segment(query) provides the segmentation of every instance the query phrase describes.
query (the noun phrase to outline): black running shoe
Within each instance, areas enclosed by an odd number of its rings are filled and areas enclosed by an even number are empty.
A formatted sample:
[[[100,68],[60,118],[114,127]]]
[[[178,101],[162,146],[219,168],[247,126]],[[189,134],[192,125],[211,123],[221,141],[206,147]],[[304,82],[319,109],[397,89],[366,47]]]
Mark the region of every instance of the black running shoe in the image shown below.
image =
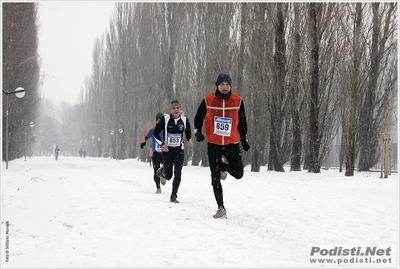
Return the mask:
[[[175,203],[179,203],[179,202],[176,198],[178,197],[176,195],[172,195],[170,199],[170,202]]]
[[[156,173],[157,175],[160,179],[161,184],[164,185],[166,184],[166,179],[163,177],[162,172],[163,167],[160,167],[157,171]]]

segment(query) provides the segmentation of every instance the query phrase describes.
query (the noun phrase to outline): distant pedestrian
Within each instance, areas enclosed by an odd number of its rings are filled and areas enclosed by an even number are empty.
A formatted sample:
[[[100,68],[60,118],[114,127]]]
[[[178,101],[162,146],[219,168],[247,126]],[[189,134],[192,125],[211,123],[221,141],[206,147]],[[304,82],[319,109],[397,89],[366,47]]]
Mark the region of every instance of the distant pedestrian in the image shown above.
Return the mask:
[[[87,153],[85,148],[84,150],[83,148],[83,158],[87,157],[86,156],[86,152]]]
[[[156,116],[156,123],[150,127],[142,137],[140,146],[142,150],[146,144],[147,140],[151,138],[152,140],[152,144],[150,149],[149,150],[149,154],[151,158],[150,164],[152,162],[154,171],[153,178],[157,188],[156,193],[159,194],[161,193],[160,179],[157,175],[157,170],[159,169],[162,162],[162,154],[161,147],[157,144],[153,134],[156,125],[164,115],[162,113],[158,113]],[[160,133],[160,137],[163,138],[163,133]]]
[[[55,155],[55,160],[57,161],[59,156],[60,148],[59,149],[58,144],[55,149],[55,153],[54,151]]]
[[[157,174],[160,178],[162,186],[166,184],[166,180],[170,180],[174,174],[172,186],[172,192],[169,200],[174,203],[180,203],[177,199],[178,190],[181,180],[181,176],[184,159],[184,134],[186,137],[186,142],[188,146],[193,146],[193,143],[191,139],[191,131],[189,119],[182,115],[181,105],[178,100],[171,101],[171,113],[162,117],[158,123],[157,123],[153,134],[159,146],[161,146],[162,152],[163,166],[157,170]],[[162,131],[164,136],[161,136]]]
[[[221,181],[226,178],[227,172],[237,179],[243,178],[244,168],[242,161],[242,157],[239,146],[240,141],[244,150],[248,151],[250,147],[247,140],[247,126],[244,103],[241,96],[232,92],[232,80],[230,74],[225,72],[218,75],[216,81],[216,91],[205,96],[198,109],[194,120],[196,141],[201,142],[205,138],[202,132],[203,120],[204,122],[204,129],[208,142],[207,149],[213,189],[218,208],[214,218],[226,218],[226,210],[224,205]]]
[[[79,155],[82,159],[83,153],[82,149],[81,148],[79,151]]]

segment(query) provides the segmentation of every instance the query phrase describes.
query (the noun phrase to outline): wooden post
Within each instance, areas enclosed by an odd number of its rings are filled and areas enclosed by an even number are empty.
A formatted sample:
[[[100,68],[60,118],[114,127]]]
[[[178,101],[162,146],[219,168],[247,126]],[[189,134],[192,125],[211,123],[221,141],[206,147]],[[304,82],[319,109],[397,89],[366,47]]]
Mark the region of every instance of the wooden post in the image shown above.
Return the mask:
[[[385,138],[385,134],[382,134],[381,137],[381,173],[380,178],[383,178],[384,164],[384,150],[385,144],[384,142]]]
[[[385,178],[388,178],[389,173],[390,169],[389,155],[390,139],[391,141],[390,134],[388,133],[386,134],[385,145]]]
[[[389,154],[388,152],[389,156],[389,175],[391,175],[392,165],[392,145],[393,144],[389,143]]]
[[[330,168],[330,151],[331,151],[329,147],[325,161],[325,170],[329,170]]]

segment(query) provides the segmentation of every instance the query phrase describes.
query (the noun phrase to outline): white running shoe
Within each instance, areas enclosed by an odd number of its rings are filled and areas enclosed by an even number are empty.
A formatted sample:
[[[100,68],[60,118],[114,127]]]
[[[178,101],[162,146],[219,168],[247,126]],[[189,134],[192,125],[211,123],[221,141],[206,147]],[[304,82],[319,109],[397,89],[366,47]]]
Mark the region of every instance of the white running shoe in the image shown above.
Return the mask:
[[[221,180],[225,180],[227,177],[227,173],[228,175],[227,171],[221,171],[221,175],[220,178]]]
[[[214,219],[221,218],[227,218],[227,216],[226,211],[224,207],[220,206],[216,212],[215,216],[214,214],[213,217]]]

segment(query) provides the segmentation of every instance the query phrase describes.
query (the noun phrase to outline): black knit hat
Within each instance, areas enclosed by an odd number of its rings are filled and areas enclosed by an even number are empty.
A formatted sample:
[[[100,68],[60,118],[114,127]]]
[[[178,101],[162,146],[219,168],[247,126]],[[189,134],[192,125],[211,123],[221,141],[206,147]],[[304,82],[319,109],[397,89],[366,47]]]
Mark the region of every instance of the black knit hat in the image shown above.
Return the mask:
[[[171,103],[171,109],[175,106],[179,106],[181,109],[181,105],[179,101],[177,100],[173,100]]]
[[[219,74],[217,78],[215,83],[217,87],[223,82],[227,82],[231,87],[232,85],[232,79],[229,73],[225,72],[223,72]]]
[[[156,121],[157,121],[165,115],[161,113],[158,113],[156,116]]]

